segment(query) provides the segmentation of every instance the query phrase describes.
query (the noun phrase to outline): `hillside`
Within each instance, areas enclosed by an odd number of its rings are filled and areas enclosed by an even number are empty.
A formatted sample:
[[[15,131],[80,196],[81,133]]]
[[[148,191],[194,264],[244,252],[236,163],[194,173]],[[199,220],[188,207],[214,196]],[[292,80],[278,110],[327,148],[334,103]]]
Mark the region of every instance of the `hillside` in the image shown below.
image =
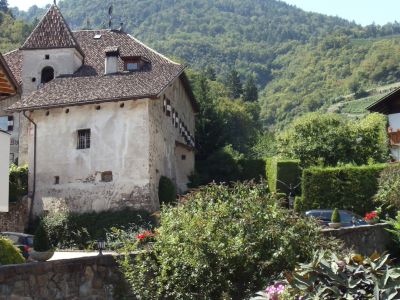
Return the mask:
[[[328,108],[332,104],[341,100],[338,96],[351,93],[355,88],[360,90],[400,80],[399,61],[399,41],[392,36],[400,33],[400,24],[396,23],[383,26],[372,26],[363,27],[337,17],[330,17],[315,13],[309,13],[281,1],[271,0],[161,0],[122,0],[113,2],[114,7],[113,20],[115,29],[123,21],[125,30],[161,52],[187,64],[195,70],[202,71],[212,65],[217,72],[218,81],[224,82],[230,70],[234,68],[239,71],[242,80],[254,74],[262,91],[260,99],[262,110],[262,117],[265,126],[279,125],[283,126],[295,117],[309,111]],[[79,0],[63,0],[58,4],[73,29],[107,27],[109,2],[98,0],[87,1]],[[17,18],[32,22],[45,12],[33,6],[27,13],[13,9],[13,13]]]

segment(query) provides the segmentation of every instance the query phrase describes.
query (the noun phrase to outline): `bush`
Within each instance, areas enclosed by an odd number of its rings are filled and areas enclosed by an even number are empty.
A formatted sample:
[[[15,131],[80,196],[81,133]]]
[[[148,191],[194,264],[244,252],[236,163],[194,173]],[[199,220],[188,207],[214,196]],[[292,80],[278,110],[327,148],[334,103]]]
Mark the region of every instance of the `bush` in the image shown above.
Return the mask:
[[[96,213],[96,212],[80,214],[76,213],[62,212],[51,213],[43,218],[43,223],[48,233],[51,244],[55,247],[63,249],[71,248],[86,249],[93,249],[96,245],[96,241],[100,239],[105,240],[108,232],[113,228],[122,228],[122,229],[135,227],[140,228],[151,228],[155,221],[153,216],[146,211],[138,211],[126,209],[121,211],[111,211]]]
[[[25,260],[21,253],[19,249],[14,246],[12,242],[8,239],[1,237],[0,238],[0,265],[16,264],[20,264],[25,262]]]
[[[398,210],[400,210],[400,163],[391,165],[381,172],[380,177],[378,183],[378,189],[377,193],[375,197],[376,201],[386,210],[392,213],[392,214]]]
[[[378,180],[380,172],[387,166],[383,164],[378,165],[362,166],[361,167],[351,166],[347,166],[331,168],[311,168],[303,171],[302,182],[302,194],[301,207],[303,211],[311,209],[332,209],[336,207],[340,209],[347,209],[362,215],[375,209],[375,205],[373,198],[378,188]]]
[[[286,270],[291,270],[299,262],[310,259],[314,249],[329,243],[321,238],[319,228],[314,221],[299,217],[278,205],[275,198],[268,194],[264,184],[244,183],[236,183],[230,187],[216,184],[206,186],[187,196],[187,201],[175,207],[164,206],[161,213],[161,225],[156,231],[155,240],[151,251],[138,253],[134,258],[127,254],[136,249],[136,241],[126,241],[122,253],[126,254],[120,263],[122,270],[139,299],[243,299],[262,286],[266,278],[274,278]]]
[[[44,252],[48,251],[52,248],[47,231],[43,223],[40,223],[34,235],[33,246],[34,250],[40,252]]]
[[[271,192],[277,192],[282,193],[289,194],[290,191],[288,187],[291,185],[294,187],[300,183],[301,177],[301,169],[298,160],[283,160],[276,157],[271,158],[266,158],[266,176],[268,181],[268,185]],[[296,192],[299,193],[299,189],[296,189]]]
[[[299,268],[294,272],[288,276],[289,282],[288,289],[293,299],[299,299],[298,296],[304,296],[304,299],[324,299],[328,300],[343,299],[399,299],[400,295],[399,288],[400,268],[393,268],[388,255],[380,256],[377,254],[366,258],[360,255],[352,254],[344,256],[339,256],[328,251],[328,252],[317,252],[309,264],[301,264]]]
[[[176,202],[177,196],[176,188],[174,183],[168,178],[162,175],[159,181],[158,194],[160,206],[162,204],[171,204]]]
[[[258,181],[262,179],[265,179],[265,171],[266,165],[265,160],[259,159],[242,159],[238,161],[239,168],[240,170],[240,174],[239,176],[241,181],[248,181],[253,180]]]
[[[339,223],[341,222],[340,213],[339,215],[339,210],[336,208],[335,208],[332,214],[331,218],[331,222],[334,223]]]
[[[20,166],[12,165],[10,166],[9,175],[9,201],[12,202],[16,202],[22,197],[28,194],[28,167],[26,166]]]

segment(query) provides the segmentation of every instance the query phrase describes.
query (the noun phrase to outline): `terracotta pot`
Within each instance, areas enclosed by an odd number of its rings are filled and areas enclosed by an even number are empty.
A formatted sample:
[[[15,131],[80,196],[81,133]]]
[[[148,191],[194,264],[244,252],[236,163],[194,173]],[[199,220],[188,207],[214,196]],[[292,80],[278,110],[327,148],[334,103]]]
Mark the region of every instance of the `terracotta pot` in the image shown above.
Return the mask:
[[[31,250],[30,253],[30,258],[31,258],[36,261],[43,262],[48,260],[52,258],[54,254],[54,251],[50,250],[45,252],[40,252],[33,250]]]
[[[328,225],[330,228],[337,229],[341,227],[341,223],[328,223]]]

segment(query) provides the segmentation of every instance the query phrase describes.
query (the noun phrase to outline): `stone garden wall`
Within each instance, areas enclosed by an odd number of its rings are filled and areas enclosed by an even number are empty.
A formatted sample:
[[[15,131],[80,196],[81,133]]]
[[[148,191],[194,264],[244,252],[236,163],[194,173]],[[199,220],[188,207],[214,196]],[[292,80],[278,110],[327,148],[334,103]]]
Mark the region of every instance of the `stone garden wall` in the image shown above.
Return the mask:
[[[8,231],[17,232],[23,232],[28,227],[29,221],[30,199],[27,197],[25,197],[20,200],[14,203],[9,203],[9,212],[5,213],[0,213],[0,232]]]
[[[323,234],[327,236],[331,236],[339,239],[343,241],[346,247],[354,249],[357,253],[365,255],[370,255],[376,251],[379,253],[384,253],[382,252],[388,251],[392,244],[391,234],[385,230],[389,227],[387,224],[377,224],[375,225],[371,225],[352,227],[343,228],[337,229],[324,229]]]
[[[19,265],[4,266],[0,268],[0,300],[48,300],[63,299],[68,300],[76,299],[83,300],[100,299],[104,300],[113,299],[135,299],[128,295],[128,289],[126,284],[118,270],[114,257],[110,255],[89,257],[76,259],[62,260],[38,263],[30,263]]]

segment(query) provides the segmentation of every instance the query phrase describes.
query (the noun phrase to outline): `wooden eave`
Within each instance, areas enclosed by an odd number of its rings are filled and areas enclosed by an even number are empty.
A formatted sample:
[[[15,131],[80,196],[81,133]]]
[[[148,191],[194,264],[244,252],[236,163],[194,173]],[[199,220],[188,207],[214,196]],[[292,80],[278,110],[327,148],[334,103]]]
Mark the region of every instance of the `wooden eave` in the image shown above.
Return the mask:
[[[381,113],[387,115],[389,114],[400,113],[400,88],[397,88],[397,89],[391,92],[375,102],[366,108],[368,111],[373,112]]]
[[[4,59],[2,55],[0,53],[0,95],[7,96],[12,96],[18,93],[19,93],[19,86],[12,73]]]

